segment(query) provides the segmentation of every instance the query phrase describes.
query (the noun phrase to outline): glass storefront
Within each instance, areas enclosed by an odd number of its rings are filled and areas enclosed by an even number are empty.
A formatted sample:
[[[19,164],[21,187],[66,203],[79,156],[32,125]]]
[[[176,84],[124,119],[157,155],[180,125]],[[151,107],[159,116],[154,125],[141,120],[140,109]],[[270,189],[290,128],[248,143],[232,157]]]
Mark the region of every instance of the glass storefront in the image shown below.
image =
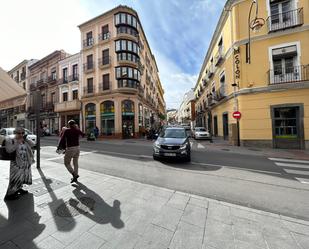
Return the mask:
[[[125,100],[123,101],[122,102],[122,132],[123,138],[132,138],[134,135],[134,121],[135,117],[134,108],[134,102],[130,100]]]
[[[96,126],[96,108],[95,104],[91,103],[90,103],[85,106],[85,127],[86,133],[92,132],[93,130]]]
[[[101,119],[101,134],[106,136],[110,136],[115,134],[115,113],[114,102],[112,101],[106,101],[102,103],[101,103],[100,107]]]

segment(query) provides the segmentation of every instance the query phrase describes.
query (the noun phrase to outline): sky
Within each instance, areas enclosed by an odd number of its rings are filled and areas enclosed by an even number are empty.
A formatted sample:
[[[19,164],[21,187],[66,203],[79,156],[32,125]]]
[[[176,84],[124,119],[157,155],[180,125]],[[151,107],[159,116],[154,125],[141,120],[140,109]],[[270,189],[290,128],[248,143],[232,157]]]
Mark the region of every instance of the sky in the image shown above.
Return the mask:
[[[40,59],[56,50],[63,49],[67,52],[73,54],[80,51],[80,34],[78,25],[115,7],[120,4],[133,7],[138,13],[147,38],[158,65],[161,82],[165,91],[165,99],[167,108],[178,108],[185,93],[194,87],[215,28],[226,0],[103,0],[11,0],[0,2],[0,28],[1,32],[0,49],[0,67],[9,70],[25,59]]]

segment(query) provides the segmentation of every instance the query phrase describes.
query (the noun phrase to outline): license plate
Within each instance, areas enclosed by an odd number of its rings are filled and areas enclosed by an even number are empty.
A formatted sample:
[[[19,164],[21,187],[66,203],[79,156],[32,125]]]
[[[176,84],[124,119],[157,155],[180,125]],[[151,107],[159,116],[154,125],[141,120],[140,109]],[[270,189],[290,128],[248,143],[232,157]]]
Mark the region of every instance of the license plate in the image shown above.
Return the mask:
[[[176,155],[176,153],[164,153],[164,156],[168,156],[175,157]]]

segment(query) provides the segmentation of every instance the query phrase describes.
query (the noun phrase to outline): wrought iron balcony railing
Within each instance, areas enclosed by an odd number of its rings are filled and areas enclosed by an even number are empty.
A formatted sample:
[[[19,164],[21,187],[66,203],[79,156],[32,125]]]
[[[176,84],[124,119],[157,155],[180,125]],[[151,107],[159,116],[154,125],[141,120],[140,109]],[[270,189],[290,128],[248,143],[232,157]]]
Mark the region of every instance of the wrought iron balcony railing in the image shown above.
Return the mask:
[[[298,8],[300,9],[297,9],[269,16],[267,19],[268,28],[269,32],[271,32],[285,29],[290,28],[304,24],[303,23],[303,8]]]
[[[93,46],[94,44],[94,38],[90,37],[92,38],[90,38],[83,40],[83,48],[88,48]]]
[[[289,83],[296,83],[302,81],[308,81],[309,79],[309,65],[300,65],[302,66],[297,66],[272,70],[269,70],[268,73],[269,83],[270,85],[274,84]]]

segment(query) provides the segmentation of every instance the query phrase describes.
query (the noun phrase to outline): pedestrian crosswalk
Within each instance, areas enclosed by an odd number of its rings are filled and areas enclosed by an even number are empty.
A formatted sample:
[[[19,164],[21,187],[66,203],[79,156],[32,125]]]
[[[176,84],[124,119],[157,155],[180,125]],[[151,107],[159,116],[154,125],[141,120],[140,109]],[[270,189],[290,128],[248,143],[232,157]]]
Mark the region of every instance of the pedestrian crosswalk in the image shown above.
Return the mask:
[[[267,158],[270,160],[274,162],[276,166],[280,167],[283,170],[289,175],[300,182],[301,183],[305,184],[309,184],[309,161],[307,160],[299,160],[280,158]]]

